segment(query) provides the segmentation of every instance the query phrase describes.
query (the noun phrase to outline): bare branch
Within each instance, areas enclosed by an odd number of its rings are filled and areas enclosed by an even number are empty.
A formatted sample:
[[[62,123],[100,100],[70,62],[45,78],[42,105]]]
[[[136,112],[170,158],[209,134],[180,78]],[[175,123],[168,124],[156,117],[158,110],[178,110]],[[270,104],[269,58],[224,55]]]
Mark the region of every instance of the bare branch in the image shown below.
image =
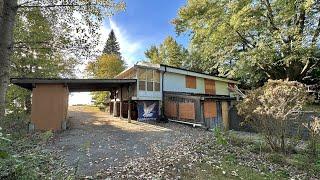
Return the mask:
[[[42,5],[33,5],[25,6],[21,5],[23,6],[17,6],[20,8],[47,8],[62,7],[82,7],[93,6],[97,6],[100,4],[92,3],[88,3],[84,4],[58,4]]]

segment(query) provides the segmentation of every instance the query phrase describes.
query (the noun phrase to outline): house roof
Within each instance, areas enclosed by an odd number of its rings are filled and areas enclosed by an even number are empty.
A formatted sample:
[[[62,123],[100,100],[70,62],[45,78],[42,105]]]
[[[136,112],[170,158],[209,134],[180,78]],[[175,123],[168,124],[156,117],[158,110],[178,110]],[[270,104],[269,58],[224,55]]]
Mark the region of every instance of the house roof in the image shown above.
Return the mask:
[[[175,67],[162,64],[154,64],[150,62],[146,61],[141,61],[123,71],[115,77],[117,78],[120,77],[124,75],[128,72],[133,70],[137,67],[156,69],[157,69],[161,71],[171,72],[174,73],[188,75],[210,79],[220,81],[228,82],[237,84],[241,84],[238,81],[228,78],[216,76],[211,75],[211,74],[200,72],[190,70],[178,67]]]
[[[77,92],[98,91],[106,91],[123,86],[132,84],[136,83],[136,79],[72,79],[46,78],[11,78],[11,83],[12,83],[26,89],[32,90],[36,85],[37,84],[63,84],[67,86],[70,92]]]

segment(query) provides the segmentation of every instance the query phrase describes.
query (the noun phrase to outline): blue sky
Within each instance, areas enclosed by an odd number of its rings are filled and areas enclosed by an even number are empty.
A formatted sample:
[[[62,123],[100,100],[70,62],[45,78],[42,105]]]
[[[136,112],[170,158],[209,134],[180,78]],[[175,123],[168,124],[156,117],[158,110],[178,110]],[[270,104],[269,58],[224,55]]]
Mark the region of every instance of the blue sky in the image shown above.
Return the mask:
[[[169,35],[174,37],[181,44],[187,47],[188,41],[188,36],[181,36],[177,37],[175,31],[174,27],[171,23],[172,19],[176,17],[179,9],[181,7],[186,3],[186,0],[126,0],[126,10],[118,13],[109,19],[106,19],[101,27],[100,33],[102,34],[98,49],[102,50],[111,28],[114,29],[115,33],[120,44],[121,52],[128,66],[132,65],[138,61],[145,60],[144,51],[152,45],[157,45],[163,42],[164,39]],[[77,104],[91,104],[91,96],[89,92],[84,92],[82,93],[71,93],[69,100],[70,105]],[[80,76],[79,78],[84,78]]]
[[[106,39],[106,37],[111,28],[115,29],[116,35],[120,44],[122,54],[127,61],[128,66],[137,61],[145,59],[144,54],[145,50],[152,45],[159,45],[168,35],[175,37],[180,44],[187,46],[188,42],[188,38],[186,35],[177,37],[174,27],[171,23],[172,19],[176,17],[178,12],[179,8],[186,4],[186,0],[126,0],[126,8],[125,10],[114,15],[110,20],[106,19],[104,23],[104,28],[103,39]]]

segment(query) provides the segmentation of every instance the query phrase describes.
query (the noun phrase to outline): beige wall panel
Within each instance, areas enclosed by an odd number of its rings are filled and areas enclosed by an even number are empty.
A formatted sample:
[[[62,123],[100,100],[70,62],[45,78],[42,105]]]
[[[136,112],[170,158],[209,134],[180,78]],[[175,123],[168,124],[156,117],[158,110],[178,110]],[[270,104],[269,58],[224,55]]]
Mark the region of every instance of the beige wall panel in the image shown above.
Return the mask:
[[[67,114],[68,98],[68,89],[64,85],[60,84],[42,84],[37,86],[33,89],[32,102],[32,109],[31,116],[32,122],[35,126],[36,129],[43,130],[60,130],[62,121],[66,118]]]

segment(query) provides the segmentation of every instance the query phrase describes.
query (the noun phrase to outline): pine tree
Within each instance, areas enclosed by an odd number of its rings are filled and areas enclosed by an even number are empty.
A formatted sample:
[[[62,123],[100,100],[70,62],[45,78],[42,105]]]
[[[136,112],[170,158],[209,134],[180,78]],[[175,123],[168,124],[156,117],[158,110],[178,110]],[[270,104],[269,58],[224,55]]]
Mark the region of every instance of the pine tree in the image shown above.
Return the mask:
[[[109,55],[113,54],[118,56],[121,57],[119,42],[118,44],[115,34],[113,30],[112,29],[108,36],[108,38],[103,51],[104,54],[111,54]]]

